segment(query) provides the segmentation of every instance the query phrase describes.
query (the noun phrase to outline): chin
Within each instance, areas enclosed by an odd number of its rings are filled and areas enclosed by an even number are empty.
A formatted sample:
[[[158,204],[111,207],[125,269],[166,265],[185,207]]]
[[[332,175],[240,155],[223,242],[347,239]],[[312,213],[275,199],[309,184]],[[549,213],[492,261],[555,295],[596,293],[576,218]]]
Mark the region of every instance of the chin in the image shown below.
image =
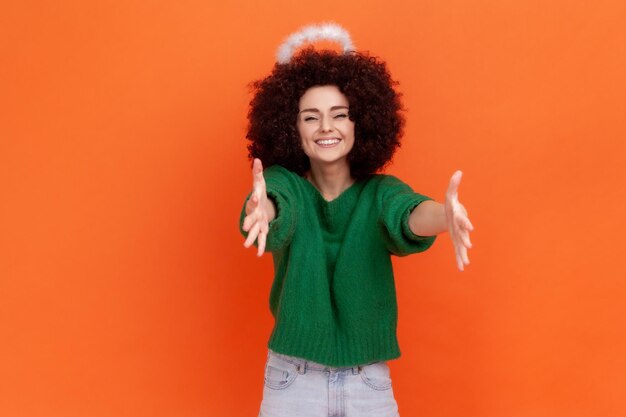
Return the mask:
[[[347,165],[347,157],[345,156],[340,156],[336,157],[323,157],[309,158],[312,164],[332,164],[341,162],[345,162]]]

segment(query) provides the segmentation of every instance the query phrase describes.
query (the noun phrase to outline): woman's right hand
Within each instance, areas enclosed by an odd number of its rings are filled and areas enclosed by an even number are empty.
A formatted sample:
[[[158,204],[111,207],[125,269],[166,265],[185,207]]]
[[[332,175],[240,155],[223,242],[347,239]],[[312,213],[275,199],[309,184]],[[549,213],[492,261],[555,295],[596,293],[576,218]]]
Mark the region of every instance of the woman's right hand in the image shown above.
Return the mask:
[[[269,228],[269,223],[275,218],[275,208],[273,202],[267,198],[266,188],[261,160],[256,157],[253,162],[253,190],[252,194],[248,200],[245,207],[246,215],[244,219],[242,229],[249,234],[244,243],[244,247],[248,248],[257,240],[258,245],[257,256],[262,256],[264,252]]]

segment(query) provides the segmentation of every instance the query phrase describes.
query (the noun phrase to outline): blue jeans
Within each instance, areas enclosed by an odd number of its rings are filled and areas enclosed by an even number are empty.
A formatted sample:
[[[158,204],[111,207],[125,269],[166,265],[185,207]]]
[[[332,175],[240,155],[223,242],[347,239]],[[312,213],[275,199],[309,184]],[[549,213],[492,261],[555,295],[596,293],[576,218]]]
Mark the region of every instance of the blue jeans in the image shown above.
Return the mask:
[[[376,362],[359,366],[335,368],[298,358],[277,353],[269,349],[265,370],[265,381],[259,417],[399,417],[397,404],[393,394],[389,368],[386,361]]]

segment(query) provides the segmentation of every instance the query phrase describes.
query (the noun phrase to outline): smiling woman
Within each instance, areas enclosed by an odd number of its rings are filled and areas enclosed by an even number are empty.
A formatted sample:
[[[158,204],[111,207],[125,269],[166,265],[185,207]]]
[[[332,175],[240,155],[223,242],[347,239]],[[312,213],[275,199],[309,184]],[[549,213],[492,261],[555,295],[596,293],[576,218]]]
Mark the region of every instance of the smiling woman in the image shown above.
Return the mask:
[[[354,122],[348,118],[349,104],[345,95],[341,93],[336,85],[310,87],[302,96],[299,103],[300,110],[297,125],[303,149],[310,162],[311,172],[307,177],[320,191],[328,201],[334,199],[353,183],[349,170],[347,158],[354,145]],[[325,186],[316,183],[316,179],[324,180],[324,173],[329,173],[336,178],[346,178],[346,183],[331,181]],[[330,190],[325,194],[324,189]]]
[[[456,193],[461,173],[453,175],[444,205],[417,193],[396,177],[376,173],[390,161],[399,143],[403,127],[402,107],[385,64],[377,59],[348,49],[341,53],[306,49],[289,60],[281,47],[281,61],[267,78],[254,83],[255,93],[249,114],[250,156],[253,160],[253,188],[241,212],[240,225],[247,248],[256,242],[259,257],[267,249],[274,256],[275,276],[270,296],[270,308],[276,322],[269,341],[261,415],[268,417],[290,415],[301,417],[327,415],[398,417],[387,361],[401,356],[396,335],[397,319],[397,302],[390,254],[402,256],[426,250],[432,245],[437,234],[450,230],[460,270],[468,263],[469,232],[473,229]],[[306,28],[288,39],[297,43],[303,38],[337,34],[342,28]],[[337,38],[345,39],[343,31]]]
[[[339,117],[337,122],[346,114],[346,118],[354,123],[354,138],[358,144],[348,155],[351,175],[355,178],[365,178],[383,168],[391,159],[400,142],[404,121],[400,99],[393,87],[396,83],[392,80],[385,63],[377,58],[355,51],[340,53],[328,50],[317,51],[309,46],[283,64],[276,64],[270,76],[251,84],[254,94],[248,115],[249,124],[247,138],[251,141],[248,147],[251,158],[260,158],[266,166],[278,164],[303,176],[310,168],[310,161],[302,146],[300,128],[311,123],[319,126],[321,108],[316,112],[301,112],[306,109],[319,107],[315,105],[304,105],[302,99],[322,99],[321,93],[325,93],[324,100],[331,100],[329,88],[309,91],[312,87],[334,86],[334,91],[340,93],[342,97],[334,97],[337,101],[329,106],[340,105],[349,107],[349,112],[343,111],[332,114]],[[311,117],[307,123],[302,116]]]

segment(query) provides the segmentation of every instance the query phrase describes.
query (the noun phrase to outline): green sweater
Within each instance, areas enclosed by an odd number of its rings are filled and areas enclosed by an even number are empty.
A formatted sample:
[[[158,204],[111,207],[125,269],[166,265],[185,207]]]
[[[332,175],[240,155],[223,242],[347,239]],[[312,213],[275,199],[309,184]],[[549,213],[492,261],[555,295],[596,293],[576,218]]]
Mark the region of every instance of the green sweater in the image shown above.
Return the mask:
[[[435,237],[421,237],[413,234],[408,225],[408,217],[413,208],[429,198],[413,192],[410,187],[395,177],[387,175],[375,175],[366,180],[356,182],[335,199],[328,203],[311,183],[302,177],[280,166],[274,165],[264,171],[267,193],[277,207],[277,216],[270,224],[266,247],[273,255],[275,274],[269,301],[275,324],[267,346],[270,350],[335,367],[356,365],[397,358],[400,354],[396,333],[397,323],[397,306],[394,280],[390,254],[402,256],[426,250],[433,244]],[[245,203],[240,218],[240,228],[245,216]]]

